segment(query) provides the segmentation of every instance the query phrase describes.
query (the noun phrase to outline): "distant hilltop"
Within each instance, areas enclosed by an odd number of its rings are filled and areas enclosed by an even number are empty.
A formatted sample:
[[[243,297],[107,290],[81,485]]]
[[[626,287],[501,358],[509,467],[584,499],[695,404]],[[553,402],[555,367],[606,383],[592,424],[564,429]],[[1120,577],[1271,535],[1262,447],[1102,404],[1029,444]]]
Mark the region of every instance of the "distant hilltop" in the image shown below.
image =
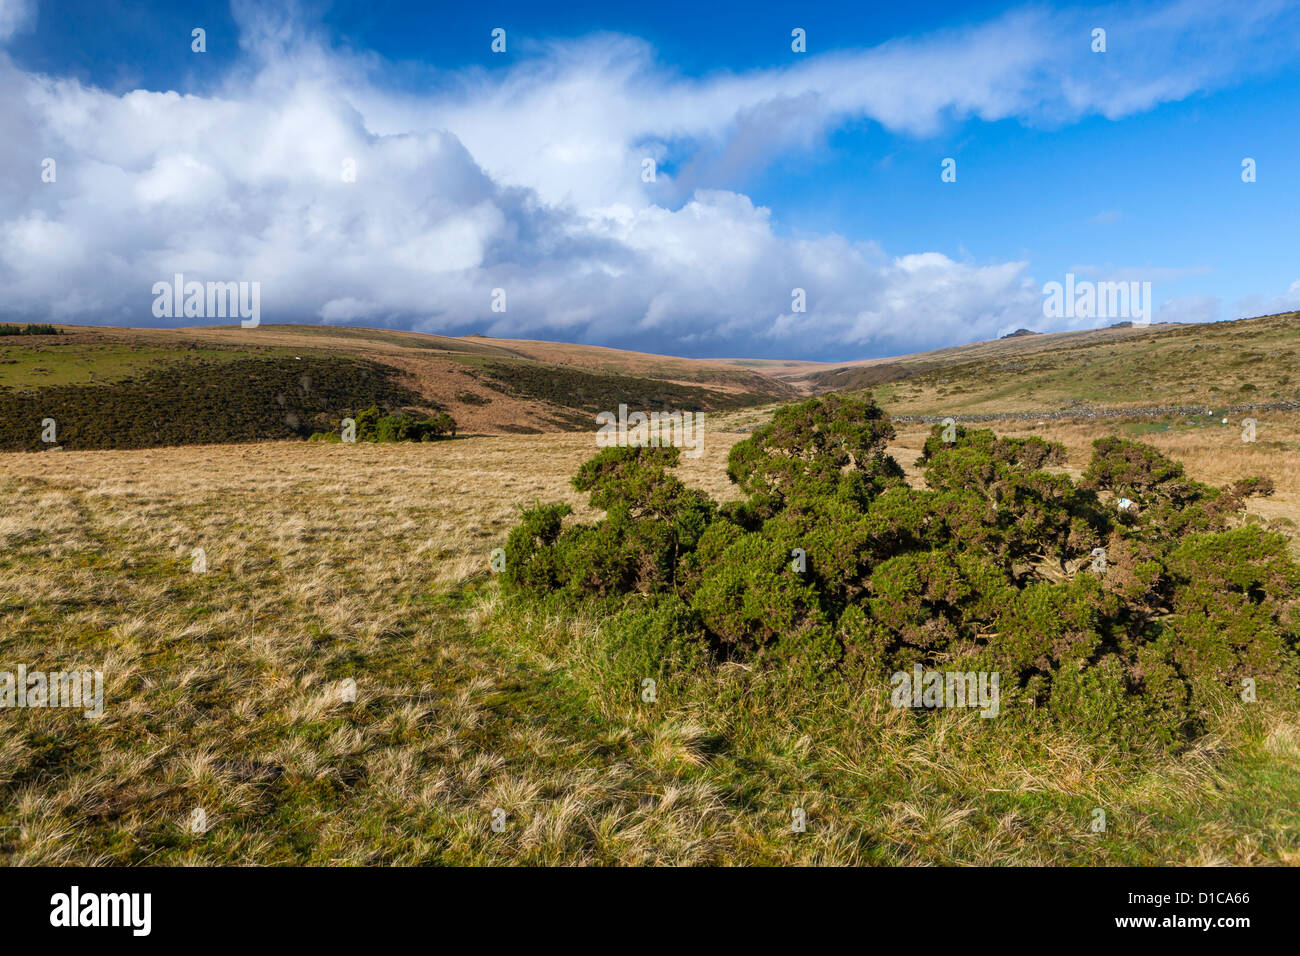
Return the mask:
[[[1026,336],[1045,334],[1036,331],[1024,328],[1020,328],[1013,332],[999,337],[1002,339],[1007,339]],[[1113,323],[1105,328],[1114,329],[1126,329],[1135,327],[1135,323],[1130,320],[1126,320]],[[1154,323],[1159,325],[1184,324],[1177,322],[1163,322],[1161,323]]]

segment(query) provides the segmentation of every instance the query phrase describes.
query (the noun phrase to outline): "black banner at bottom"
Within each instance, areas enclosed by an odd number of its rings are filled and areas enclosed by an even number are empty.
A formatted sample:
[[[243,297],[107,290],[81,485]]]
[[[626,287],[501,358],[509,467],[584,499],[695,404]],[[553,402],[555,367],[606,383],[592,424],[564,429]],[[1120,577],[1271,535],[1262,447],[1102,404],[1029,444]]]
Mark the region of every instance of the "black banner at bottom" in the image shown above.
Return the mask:
[[[132,869],[44,868],[0,870],[0,912],[14,940],[50,935],[145,944],[201,941],[216,945],[249,941],[373,945],[376,931],[401,927],[475,928],[502,937],[594,936],[622,932],[632,941],[662,920],[685,919],[706,938],[711,922],[730,943],[753,932],[768,933],[774,920],[798,920],[801,934],[824,927],[841,933],[849,920],[857,923],[855,938],[873,926],[946,926],[1001,935],[1010,924],[1020,933],[1051,929],[1072,940],[1140,938],[1186,941],[1191,935],[1230,944],[1261,929],[1276,935],[1294,925],[1295,872],[1284,869],[911,869],[809,870],[377,869],[235,868]]]

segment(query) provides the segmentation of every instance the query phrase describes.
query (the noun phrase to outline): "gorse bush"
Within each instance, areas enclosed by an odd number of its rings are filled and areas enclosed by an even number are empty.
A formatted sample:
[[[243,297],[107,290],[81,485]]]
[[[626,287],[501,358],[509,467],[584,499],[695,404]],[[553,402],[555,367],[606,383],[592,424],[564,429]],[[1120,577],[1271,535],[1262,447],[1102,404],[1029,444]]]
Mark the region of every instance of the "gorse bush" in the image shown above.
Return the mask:
[[[445,437],[454,437],[457,429],[456,421],[446,412],[439,412],[432,416],[421,418],[415,415],[386,413],[377,406],[371,406],[354,415],[357,441],[384,442],[432,441]],[[337,426],[333,431],[316,433],[311,436],[313,441],[339,442],[343,439]]]
[[[40,323],[29,323],[22,325],[6,323],[0,325],[0,336],[29,335],[52,335],[61,334],[59,329],[52,325]]]
[[[832,395],[824,399],[787,407],[745,441],[733,447],[728,459],[727,476],[749,495],[755,513],[765,517],[778,513],[792,500],[834,497],[864,505],[884,488],[903,483],[903,471],[883,450],[895,433],[882,411],[872,403]]]
[[[727,657],[785,669],[798,681],[887,682],[890,674],[914,668],[998,672],[1002,704],[1028,719],[1056,721],[1119,745],[1172,744],[1201,733],[1208,713],[1249,684],[1257,696],[1295,700],[1300,629],[1300,572],[1282,536],[1241,521],[1247,497],[1272,492],[1268,479],[1254,478],[1216,489],[1188,479],[1180,465],[1146,444],[1113,438],[1096,440],[1091,461],[1078,483],[1064,473],[1065,447],[1036,438],[1016,439],[958,427],[948,442],[936,425],[918,462],[926,487],[913,489],[885,448],[894,430],[873,400],[835,395],[788,406],[730,451],[727,473],[747,498],[721,507],[671,474],[679,456],[676,448],[608,448],[583,465],[573,482],[606,517],[591,524],[566,524],[567,505],[528,508],[506,543],[505,587],[517,593],[567,604],[606,600],[615,612],[606,629],[643,677],[680,662]]]

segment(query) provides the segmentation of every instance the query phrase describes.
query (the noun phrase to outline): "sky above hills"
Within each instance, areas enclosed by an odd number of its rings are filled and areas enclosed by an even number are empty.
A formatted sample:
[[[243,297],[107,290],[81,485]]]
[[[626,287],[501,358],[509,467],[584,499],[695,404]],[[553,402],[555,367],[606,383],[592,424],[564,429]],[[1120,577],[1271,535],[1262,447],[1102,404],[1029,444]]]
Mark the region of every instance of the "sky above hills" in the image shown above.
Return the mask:
[[[1046,331],[1110,324],[1116,317],[1044,317],[1044,284],[1066,279],[1151,282],[1154,320],[1203,321],[1300,309],[1300,108],[1300,4],[1190,1],[1084,7],[1006,4],[508,3],[0,1],[0,317],[140,326],[208,323],[153,316],[154,283],[173,280],[260,282],[262,321],[324,322],[570,341],[684,355],[854,359],[975,341],[1025,327]],[[1242,181],[1245,159],[1254,160],[1255,182]]]

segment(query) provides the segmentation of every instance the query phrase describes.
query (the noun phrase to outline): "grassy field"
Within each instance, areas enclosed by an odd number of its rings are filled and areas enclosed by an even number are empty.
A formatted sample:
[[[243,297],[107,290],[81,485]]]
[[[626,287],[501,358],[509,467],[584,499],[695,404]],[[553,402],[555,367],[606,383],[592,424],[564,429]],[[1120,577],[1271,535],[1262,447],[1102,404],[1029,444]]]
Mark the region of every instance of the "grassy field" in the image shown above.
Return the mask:
[[[891,708],[874,687],[812,695],[743,665],[711,666],[662,683],[649,703],[596,617],[564,615],[504,600],[487,565],[524,503],[563,500],[590,514],[566,480],[597,448],[588,434],[472,438],[418,445],[325,445],[290,442],[118,451],[0,454],[0,668],[103,669],[106,714],[97,720],[59,709],[6,710],[0,718],[0,859],[9,864],[729,863],[1036,864],[1300,863],[1300,731],[1295,714],[1245,706],[1224,712],[1210,734],[1182,753],[1120,755],[1063,732],[1049,739],[965,712],[920,717]],[[1300,514],[1300,415],[1262,415],[1256,444],[1241,443],[1238,427],[1055,422],[1007,427],[1065,441],[1077,472],[1091,438],[1125,428],[1185,461],[1193,477],[1216,482],[1262,471],[1278,480],[1278,493],[1256,505],[1264,520],[1291,533]],[[682,478],[720,498],[734,497],[723,473],[726,451],[762,413],[712,414],[703,458],[682,461]],[[911,471],[925,428],[905,424],[891,452]],[[793,809],[807,813],[807,832],[792,832]],[[1091,831],[1097,808],[1106,811],[1106,832]],[[196,548],[203,548],[207,571],[193,571]]]
[[[33,345],[17,338],[0,341],[0,388],[32,389],[64,385],[110,384],[137,377],[177,358],[173,351],[165,348],[114,343],[94,344],[59,344],[57,340],[50,340],[50,344]],[[188,360],[200,360],[216,363],[240,361],[250,357],[255,353],[213,348],[186,349],[181,357]]]
[[[1300,354],[1300,314],[1286,314],[1201,325],[1161,325],[1018,337],[889,359],[878,359],[830,369],[796,368],[795,373],[774,372],[787,380],[816,389],[870,386],[894,414],[942,415],[1056,412],[1086,406],[1101,408],[1208,405],[1215,408],[1300,401],[1300,381],[1295,378],[1296,357]]]

